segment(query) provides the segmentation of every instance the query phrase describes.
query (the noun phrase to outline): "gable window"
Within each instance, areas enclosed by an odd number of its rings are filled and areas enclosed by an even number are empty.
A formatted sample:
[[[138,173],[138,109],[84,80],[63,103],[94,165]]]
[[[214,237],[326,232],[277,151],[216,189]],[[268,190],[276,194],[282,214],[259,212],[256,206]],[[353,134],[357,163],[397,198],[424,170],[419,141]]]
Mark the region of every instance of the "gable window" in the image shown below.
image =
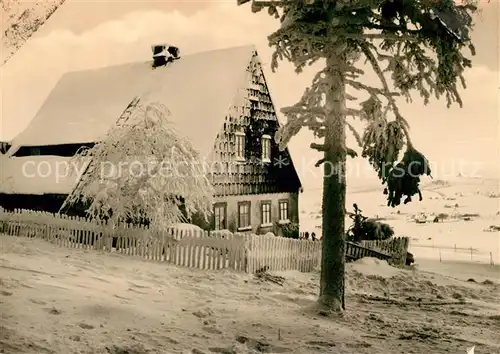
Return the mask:
[[[245,134],[240,132],[236,132],[238,133],[235,133],[236,139],[236,146],[235,151],[237,161],[238,160],[244,160],[245,158]]]
[[[238,228],[239,230],[244,229],[249,229],[251,228],[250,217],[250,207],[251,205],[249,201],[244,201],[246,202],[239,202],[238,205]]]
[[[280,200],[279,203],[279,220],[282,221],[288,221],[289,219],[289,204],[288,200]]]
[[[263,201],[261,204],[261,226],[268,226],[272,225],[271,216],[271,201]]]
[[[261,158],[263,162],[271,162],[271,136],[267,135],[263,135],[262,138],[262,156]]]
[[[214,218],[215,230],[222,230],[227,229],[227,204],[225,203],[216,203],[214,206]]]

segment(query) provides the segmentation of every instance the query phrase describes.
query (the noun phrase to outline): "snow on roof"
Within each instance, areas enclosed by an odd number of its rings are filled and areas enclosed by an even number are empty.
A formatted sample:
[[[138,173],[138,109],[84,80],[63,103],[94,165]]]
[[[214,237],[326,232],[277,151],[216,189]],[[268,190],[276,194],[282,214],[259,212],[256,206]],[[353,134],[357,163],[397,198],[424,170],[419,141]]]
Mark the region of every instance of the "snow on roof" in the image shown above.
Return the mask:
[[[224,119],[239,89],[245,88],[247,76],[246,70],[255,50],[255,46],[243,46],[188,55],[164,66],[152,69],[150,62],[133,63],[90,70],[66,73],[60,80],[27,128],[12,140],[11,155],[21,146],[41,146],[99,141],[113,125],[133,98],[139,95],[147,95],[147,101],[158,101],[164,104],[172,114],[170,120],[174,122],[179,133],[190,138],[194,146],[200,153],[209,154],[213,149],[216,137],[223,127]]]
[[[30,156],[22,157],[0,158],[0,193],[13,194],[67,194],[71,192],[76,182],[78,173],[84,167],[75,167],[75,161],[70,161],[71,157],[49,156]]]

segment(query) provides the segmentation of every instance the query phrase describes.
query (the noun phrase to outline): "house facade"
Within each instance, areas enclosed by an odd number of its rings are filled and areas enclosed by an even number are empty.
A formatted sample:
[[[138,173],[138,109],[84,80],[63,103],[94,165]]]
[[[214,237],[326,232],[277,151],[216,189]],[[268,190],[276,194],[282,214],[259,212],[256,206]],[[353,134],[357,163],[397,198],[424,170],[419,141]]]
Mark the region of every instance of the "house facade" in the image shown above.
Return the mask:
[[[280,151],[274,139],[279,124],[266,82],[259,57],[253,45],[194,54],[165,61],[161,66],[148,63],[135,63],[65,74],[26,130],[13,140],[0,181],[0,205],[6,209],[21,208],[57,212],[77,181],[76,176],[61,169],[80,147],[93,145],[112,127],[134,97],[141,95],[151,101],[163,103],[170,110],[177,130],[192,140],[195,148],[202,154],[210,169],[208,176],[215,188],[213,216],[208,223],[195,214],[190,222],[205,229],[260,233],[271,232],[280,234],[299,222],[298,202],[301,184],[288,149]],[[83,211],[68,211],[76,214]],[[58,127],[50,131],[51,126]]]

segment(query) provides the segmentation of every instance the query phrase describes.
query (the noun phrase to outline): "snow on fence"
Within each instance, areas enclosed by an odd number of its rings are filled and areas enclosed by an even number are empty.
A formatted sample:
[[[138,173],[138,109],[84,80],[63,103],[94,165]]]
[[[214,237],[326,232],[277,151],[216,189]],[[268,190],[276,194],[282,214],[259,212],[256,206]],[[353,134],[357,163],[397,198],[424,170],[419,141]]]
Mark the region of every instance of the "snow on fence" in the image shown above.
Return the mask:
[[[162,261],[186,267],[215,270],[226,268],[240,271],[253,272],[265,266],[272,270],[295,270],[309,272],[319,265],[321,254],[321,242],[304,241],[268,235],[234,234],[226,230],[209,232],[194,228],[182,228],[174,227],[164,232],[158,232],[146,226],[123,224],[116,226],[83,218],[25,210],[17,210],[13,212],[0,211],[0,232],[9,235],[43,239],[62,247],[105,251],[140,257],[147,260]]]
[[[101,223],[83,218],[39,212],[22,210],[17,210],[11,213],[0,212],[0,232],[14,236],[35,237],[54,243],[59,246],[70,248],[89,249],[119,253],[132,256],[138,256],[146,260],[163,261],[178,265],[202,269],[216,269],[229,268],[242,271],[246,271],[245,242],[244,238],[237,235],[218,234],[210,235],[206,232],[195,230],[185,230],[173,228],[164,232],[160,233],[146,226],[138,226],[126,223],[117,226]]]
[[[309,273],[320,266],[322,243],[317,241],[293,239],[268,235],[261,235],[232,233],[227,230],[209,232],[198,229],[194,226],[184,228],[174,227],[164,232],[159,232],[146,226],[140,226],[129,224],[112,225],[83,218],[25,210],[17,210],[13,212],[0,211],[0,232],[13,236],[19,236],[43,239],[62,247],[84,249],[91,249],[140,257],[147,260],[160,261],[193,268],[214,270],[223,269],[231,269],[253,273],[257,270],[267,266],[270,271],[296,270]],[[387,241],[365,241],[361,246],[388,253],[396,258],[395,264],[404,264],[408,242],[408,238],[398,238]]]

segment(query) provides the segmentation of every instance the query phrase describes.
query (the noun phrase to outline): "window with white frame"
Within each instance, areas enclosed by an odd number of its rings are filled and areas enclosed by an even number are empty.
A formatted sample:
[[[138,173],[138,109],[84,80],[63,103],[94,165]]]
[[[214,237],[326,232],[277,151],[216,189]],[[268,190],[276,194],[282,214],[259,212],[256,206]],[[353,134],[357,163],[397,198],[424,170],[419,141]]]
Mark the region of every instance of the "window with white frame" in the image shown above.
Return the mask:
[[[227,204],[225,203],[216,203],[214,206],[214,222],[215,230],[223,230],[227,228],[226,222],[227,214]]]
[[[271,160],[271,136],[267,135],[263,135],[262,138],[262,156],[261,158],[263,162],[270,162]]]
[[[288,212],[288,207],[289,205],[288,200],[280,200],[279,203],[279,220],[282,221],[287,221],[289,217]]]
[[[261,225],[271,225],[272,221],[271,220],[271,201],[263,201],[261,204]]]
[[[235,147],[236,159],[240,160],[244,160],[245,158],[245,134],[240,132],[235,133],[235,135],[236,140],[235,141]]]
[[[243,228],[247,228],[251,226],[250,219],[250,202],[239,202],[238,205],[238,227],[239,229]]]

